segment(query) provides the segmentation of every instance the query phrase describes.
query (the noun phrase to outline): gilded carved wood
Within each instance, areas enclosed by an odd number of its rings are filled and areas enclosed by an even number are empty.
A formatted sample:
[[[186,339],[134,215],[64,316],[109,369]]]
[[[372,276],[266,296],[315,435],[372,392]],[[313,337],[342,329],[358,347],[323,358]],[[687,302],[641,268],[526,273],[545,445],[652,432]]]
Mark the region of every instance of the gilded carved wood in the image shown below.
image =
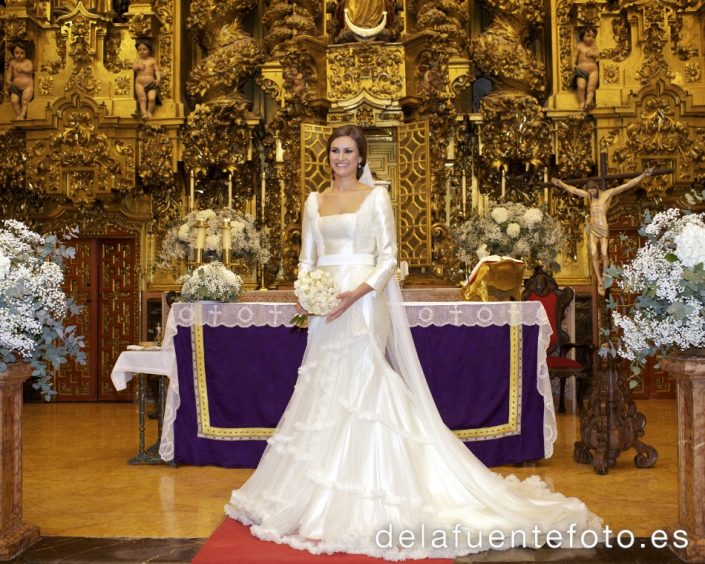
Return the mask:
[[[546,204],[568,230],[567,258],[584,259],[583,202],[543,185],[544,174],[566,178],[595,174],[601,153],[606,153],[609,174],[632,173],[651,163],[675,172],[644,183],[640,199],[626,193],[609,218],[637,223],[642,207],[660,208],[680,199],[687,186],[705,184],[705,85],[702,69],[702,1],[598,0],[485,0],[481,6],[459,0],[318,1],[314,0],[192,0],[136,0],[117,15],[108,1],[64,2],[60,9],[43,9],[44,3],[8,2],[0,11],[0,23],[7,67],[10,41],[22,40],[32,47],[35,92],[26,123],[16,122],[5,92],[0,105],[0,212],[39,223],[80,210],[88,222],[109,210],[112,225],[156,238],[165,224],[184,215],[191,171],[200,194],[199,207],[224,205],[228,175],[233,173],[234,205],[255,214],[272,235],[274,256],[263,275],[268,286],[290,282],[295,274],[304,179],[319,187],[328,182],[320,151],[326,132],[337,124],[357,123],[375,137],[399,144],[393,155],[380,141],[379,160],[396,159],[397,174],[388,178],[402,222],[402,258],[437,281],[457,281],[462,275],[448,234],[452,226],[480,210],[487,197]],[[572,82],[578,32],[586,26],[595,26],[600,53],[596,108],[580,112]],[[161,71],[161,103],[148,123],[139,118],[134,92],[135,39],[148,38]],[[139,263],[150,269],[156,250],[144,240],[139,247]],[[174,287],[167,275],[143,281],[143,289]],[[589,270],[570,277],[589,284]],[[340,12],[350,7],[350,25]],[[377,31],[384,9],[389,18]]]

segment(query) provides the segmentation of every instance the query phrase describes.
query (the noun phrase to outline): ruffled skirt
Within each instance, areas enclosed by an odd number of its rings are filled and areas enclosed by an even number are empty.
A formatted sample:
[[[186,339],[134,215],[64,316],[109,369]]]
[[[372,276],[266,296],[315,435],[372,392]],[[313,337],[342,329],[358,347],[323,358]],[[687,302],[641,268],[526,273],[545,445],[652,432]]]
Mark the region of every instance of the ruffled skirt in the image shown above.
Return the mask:
[[[252,534],[265,540],[283,543],[315,554],[341,552],[362,554],[392,560],[434,557],[452,557],[489,549],[542,546],[550,529],[564,532],[564,546],[578,547],[581,531],[599,528],[600,522],[581,501],[554,493],[536,476],[521,482],[513,476],[504,478],[490,471],[459,442],[460,449],[442,453],[428,436],[414,406],[414,399],[399,375],[388,365],[382,344],[386,342],[388,317],[384,297],[371,292],[351,307],[343,316],[328,325],[323,318],[310,319],[308,344],[292,398],[253,475],[240,489],[234,491],[225,513],[251,527]],[[347,267],[332,267],[342,288],[353,288],[365,274]],[[457,476],[457,464],[448,465],[448,456],[462,456],[463,476]]]

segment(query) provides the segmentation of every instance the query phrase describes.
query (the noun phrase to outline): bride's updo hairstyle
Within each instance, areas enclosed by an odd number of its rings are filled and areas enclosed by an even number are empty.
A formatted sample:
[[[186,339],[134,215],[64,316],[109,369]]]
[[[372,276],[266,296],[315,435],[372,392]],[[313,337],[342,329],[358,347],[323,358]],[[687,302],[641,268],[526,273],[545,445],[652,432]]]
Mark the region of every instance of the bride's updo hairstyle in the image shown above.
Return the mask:
[[[362,160],[356,171],[357,180],[362,176],[364,167],[366,165],[367,147],[367,142],[363,131],[360,127],[353,125],[346,125],[334,129],[328,139],[327,144],[326,153],[329,166],[331,165],[330,160],[330,152],[332,143],[335,139],[348,136],[352,138],[355,142]],[[333,179],[335,176],[334,172],[331,172]]]

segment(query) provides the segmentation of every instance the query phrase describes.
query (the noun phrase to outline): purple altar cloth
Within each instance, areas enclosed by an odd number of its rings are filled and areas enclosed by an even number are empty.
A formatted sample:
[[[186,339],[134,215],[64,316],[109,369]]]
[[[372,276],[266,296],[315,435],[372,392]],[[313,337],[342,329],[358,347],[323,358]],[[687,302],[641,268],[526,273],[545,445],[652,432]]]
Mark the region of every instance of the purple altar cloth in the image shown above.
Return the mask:
[[[224,428],[275,427],[291,396],[306,343],[306,332],[284,327],[217,327],[203,326],[203,339],[211,426]],[[444,421],[452,430],[481,428],[506,423],[508,418],[509,394],[509,326],[447,326],[413,327],[412,332],[429,385]],[[174,463],[252,468],[256,466],[266,445],[266,440],[228,440],[198,437],[197,403],[194,380],[191,328],[180,326],[174,340],[181,400],[174,426]],[[520,397],[520,434],[465,442],[470,450],[489,467],[540,459],[544,457],[543,417],[544,401],[537,389],[537,341],[540,328],[536,325],[523,325],[522,330],[522,383]]]

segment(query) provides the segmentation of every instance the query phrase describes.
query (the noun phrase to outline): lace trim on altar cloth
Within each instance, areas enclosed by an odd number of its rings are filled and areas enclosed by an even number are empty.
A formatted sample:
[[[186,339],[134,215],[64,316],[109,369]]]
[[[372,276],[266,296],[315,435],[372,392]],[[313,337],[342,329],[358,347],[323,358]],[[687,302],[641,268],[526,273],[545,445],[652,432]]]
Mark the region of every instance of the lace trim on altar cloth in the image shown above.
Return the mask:
[[[481,327],[511,325],[548,325],[548,319],[540,302],[466,302],[408,302],[404,304],[410,327],[444,326],[449,325],[458,326]],[[172,306],[164,337],[167,339],[175,337],[177,327],[189,327],[196,325],[239,327],[263,326],[276,327],[281,326],[292,327],[291,319],[296,313],[294,303],[249,302],[247,303],[177,303]]]

